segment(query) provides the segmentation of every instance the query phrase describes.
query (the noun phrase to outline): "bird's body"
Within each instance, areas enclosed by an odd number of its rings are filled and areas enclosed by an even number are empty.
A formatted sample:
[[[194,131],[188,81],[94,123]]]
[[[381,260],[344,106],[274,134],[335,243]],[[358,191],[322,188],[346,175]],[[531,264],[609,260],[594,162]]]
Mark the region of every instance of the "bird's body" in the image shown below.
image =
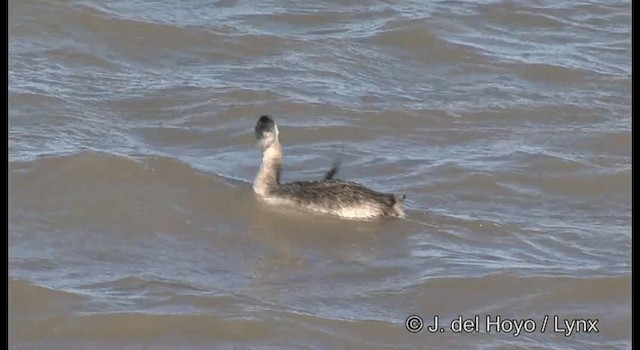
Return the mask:
[[[263,115],[258,121],[255,128],[256,136],[263,148],[263,160],[253,186],[254,191],[261,199],[274,204],[283,204],[298,207],[316,212],[328,214],[351,219],[368,219],[380,217],[405,217],[403,208],[405,196],[377,192],[360,184],[348,181],[333,179],[338,170],[337,163],[327,172],[324,179],[319,181],[301,181],[281,184],[280,179],[282,156],[282,148],[278,138],[278,128],[271,118]]]

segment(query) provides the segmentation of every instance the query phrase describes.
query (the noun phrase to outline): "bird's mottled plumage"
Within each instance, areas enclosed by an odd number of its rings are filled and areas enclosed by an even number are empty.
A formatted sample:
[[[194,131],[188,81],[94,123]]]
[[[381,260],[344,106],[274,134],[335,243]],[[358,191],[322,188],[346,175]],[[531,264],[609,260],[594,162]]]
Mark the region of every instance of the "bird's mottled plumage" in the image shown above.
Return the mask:
[[[282,149],[278,139],[278,128],[274,121],[268,116],[262,116],[256,124],[255,131],[256,138],[260,141],[263,152],[263,160],[253,186],[255,192],[263,199],[271,203],[286,204],[318,212],[335,215],[346,218],[363,219],[379,217],[404,217],[403,207],[405,196],[377,192],[357,183],[333,179],[339,168],[339,162],[335,162],[322,181],[303,181],[280,184],[280,179],[282,156]]]

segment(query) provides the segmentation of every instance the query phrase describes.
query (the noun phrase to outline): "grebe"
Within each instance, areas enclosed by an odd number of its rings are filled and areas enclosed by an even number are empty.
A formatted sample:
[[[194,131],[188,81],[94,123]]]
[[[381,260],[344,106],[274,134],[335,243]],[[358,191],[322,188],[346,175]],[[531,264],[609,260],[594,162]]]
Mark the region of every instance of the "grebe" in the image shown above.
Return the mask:
[[[279,133],[277,125],[270,116],[265,115],[260,117],[255,126],[255,135],[262,149],[262,164],[253,184],[253,190],[261,198],[271,203],[295,206],[317,212],[334,215],[344,218],[357,219],[367,219],[381,217],[405,217],[403,208],[405,196],[377,192],[357,183],[333,179],[339,168],[339,163],[336,162],[321,181],[301,181],[281,184],[280,179],[282,164],[282,147],[278,138]]]

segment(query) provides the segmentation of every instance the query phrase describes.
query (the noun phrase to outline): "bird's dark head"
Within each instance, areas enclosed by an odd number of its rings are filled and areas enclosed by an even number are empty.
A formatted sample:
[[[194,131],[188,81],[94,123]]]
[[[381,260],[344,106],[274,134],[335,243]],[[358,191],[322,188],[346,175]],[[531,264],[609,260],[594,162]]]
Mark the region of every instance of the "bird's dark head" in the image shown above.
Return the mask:
[[[276,124],[271,117],[267,115],[262,115],[258,120],[255,127],[255,135],[260,144],[265,148],[273,143],[278,141],[278,136],[279,132]]]

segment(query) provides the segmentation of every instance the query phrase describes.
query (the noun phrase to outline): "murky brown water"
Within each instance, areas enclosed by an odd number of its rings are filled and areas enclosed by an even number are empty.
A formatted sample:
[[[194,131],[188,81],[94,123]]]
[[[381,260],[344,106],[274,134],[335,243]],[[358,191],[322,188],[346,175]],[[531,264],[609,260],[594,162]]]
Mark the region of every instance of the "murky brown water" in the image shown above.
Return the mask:
[[[631,1],[277,1],[97,1],[9,0],[9,342],[13,349],[550,349],[629,349],[631,345]],[[284,180],[319,178],[337,155],[343,155],[341,178],[357,181],[377,189],[408,194],[408,219],[377,222],[351,222],[265,206],[255,200],[249,185],[260,163],[252,128],[264,112],[275,116],[286,149]],[[500,333],[486,324],[486,317],[521,320],[519,333],[505,322]],[[418,314],[429,324],[416,334],[406,331],[405,319]],[[479,315],[479,325],[459,333],[454,319]],[[428,332],[435,315],[445,331]],[[583,321],[570,334],[564,319]]]

